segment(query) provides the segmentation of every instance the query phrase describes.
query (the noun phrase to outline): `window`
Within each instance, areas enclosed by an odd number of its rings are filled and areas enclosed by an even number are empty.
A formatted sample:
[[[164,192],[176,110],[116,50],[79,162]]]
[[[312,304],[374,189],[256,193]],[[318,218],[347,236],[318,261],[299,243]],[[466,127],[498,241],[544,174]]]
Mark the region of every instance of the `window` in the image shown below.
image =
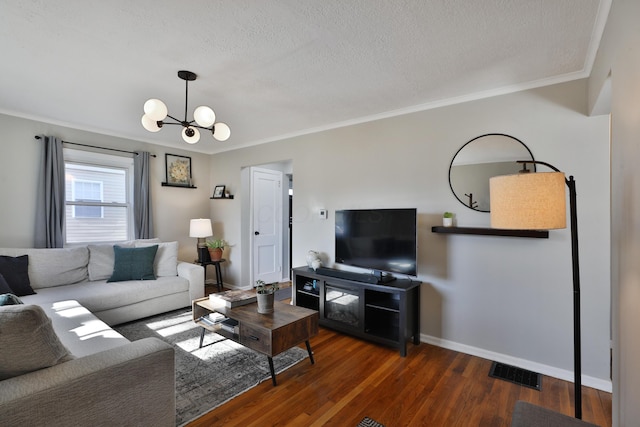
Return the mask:
[[[112,242],[133,239],[133,220],[132,195],[133,159],[130,158],[64,148],[65,164],[65,186],[66,196],[65,243]]]
[[[99,203],[103,201],[103,181],[92,181],[80,179],[72,180],[72,195],[71,200],[75,202],[94,202]],[[104,213],[102,206],[85,205],[73,205],[73,218],[104,218]],[[73,170],[78,165],[72,165],[70,163],[67,170]]]

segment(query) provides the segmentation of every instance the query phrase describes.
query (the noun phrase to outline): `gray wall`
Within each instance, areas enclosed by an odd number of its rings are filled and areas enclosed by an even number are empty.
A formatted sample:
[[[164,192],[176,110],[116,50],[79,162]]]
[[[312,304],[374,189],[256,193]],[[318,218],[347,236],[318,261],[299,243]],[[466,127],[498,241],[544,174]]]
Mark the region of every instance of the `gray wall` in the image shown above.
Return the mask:
[[[319,250],[330,266],[334,258],[334,210],[352,208],[417,207],[419,216],[419,278],[422,282],[421,329],[425,341],[572,380],[573,356],[571,253],[569,229],[552,231],[548,240],[476,236],[446,236],[431,233],[431,226],[440,224],[443,211],[455,211],[459,226],[489,226],[489,214],[471,211],[456,200],[448,186],[448,167],[456,151],[471,138],[488,133],[505,133],[520,139],[531,149],[536,159],[546,161],[575,176],[578,190],[583,299],[583,369],[585,384],[609,390],[610,297],[609,282],[609,117],[587,117],[586,80],[564,84],[361,124],[214,155],[211,162],[213,180],[241,189],[241,169],[246,166],[292,159],[294,185],[293,266],[305,265],[308,249]],[[225,238],[237,243],[232,252],[226,280],[239,287],[250,286],[243,277],[241,203],[235,199],[229,204],[212,204],[212,216],[224,224]],[[321,207],[329,210],[329,220],[319,220],[317,212]]]
[[[613,340],[613,426],[637,426],[640,419],[640,407],[637,396],[640,389],[640,341],[637,336],[640,323],[640,229],[640,169],[637,164],[640,157],[640,27],[637,22],[640,15],[640,2],[633,0],[614,0],[590,80],[589,91],[590,108],[603,108],[603,98],[611,110],[611,213],[611,273]],[[613,88],[609,98],[607,88]]]

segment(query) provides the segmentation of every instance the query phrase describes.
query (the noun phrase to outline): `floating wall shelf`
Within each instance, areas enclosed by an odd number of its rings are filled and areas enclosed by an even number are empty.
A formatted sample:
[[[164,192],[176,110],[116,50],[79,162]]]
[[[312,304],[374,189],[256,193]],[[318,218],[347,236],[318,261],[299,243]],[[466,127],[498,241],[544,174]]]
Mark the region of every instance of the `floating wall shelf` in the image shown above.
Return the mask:
[[[211,197],[209,198],[215,200],[226,199],[234,199],[234,195],[227,195],[229,196],[221,197]]]
[[[198,187],[194,186],[182,185],[168,183],[166,182],[162,182],[161,185],[165,187],[173,187],[184,188],[195,189]]]
[[[450,234],[483,235],[496,236],[516,237],[537,238],[548,238],[550,233],[546,230],[513,230],[475,227],[455,227],[433,226],[431,231],[435,233]]]

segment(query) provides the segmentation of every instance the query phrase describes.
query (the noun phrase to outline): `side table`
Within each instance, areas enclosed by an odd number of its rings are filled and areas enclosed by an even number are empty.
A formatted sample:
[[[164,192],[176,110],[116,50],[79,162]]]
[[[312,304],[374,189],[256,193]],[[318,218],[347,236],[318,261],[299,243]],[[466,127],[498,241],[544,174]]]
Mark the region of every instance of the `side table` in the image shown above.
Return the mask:
[[[206,270],[208,265],[214,265],[215,269],[216,279],[215,283],[217,286],[219,292],[223,290],[223,279],[220,265],[227,260],[223,258],[219,260],[213,261],[204,261],[200,262],[196,261],[196,264],[202,265],[205,270],[205,284],[206,282]]]

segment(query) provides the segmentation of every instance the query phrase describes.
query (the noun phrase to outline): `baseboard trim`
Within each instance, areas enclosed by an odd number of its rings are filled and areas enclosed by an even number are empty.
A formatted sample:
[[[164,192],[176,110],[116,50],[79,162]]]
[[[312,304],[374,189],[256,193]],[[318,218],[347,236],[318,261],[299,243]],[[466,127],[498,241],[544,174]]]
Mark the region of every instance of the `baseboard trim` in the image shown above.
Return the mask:
[[[431,336],[421,333],[420,338],[421,342],[482,358],[507,364],[519,367],[573,383],[574,379],[573,371],[566,370],[520,358],[515,357],[494,352],[488,350],[459,343]],[[612,392],[612,382],[589,376],[582,374],[582,385],[590,387],[610,393]]]

